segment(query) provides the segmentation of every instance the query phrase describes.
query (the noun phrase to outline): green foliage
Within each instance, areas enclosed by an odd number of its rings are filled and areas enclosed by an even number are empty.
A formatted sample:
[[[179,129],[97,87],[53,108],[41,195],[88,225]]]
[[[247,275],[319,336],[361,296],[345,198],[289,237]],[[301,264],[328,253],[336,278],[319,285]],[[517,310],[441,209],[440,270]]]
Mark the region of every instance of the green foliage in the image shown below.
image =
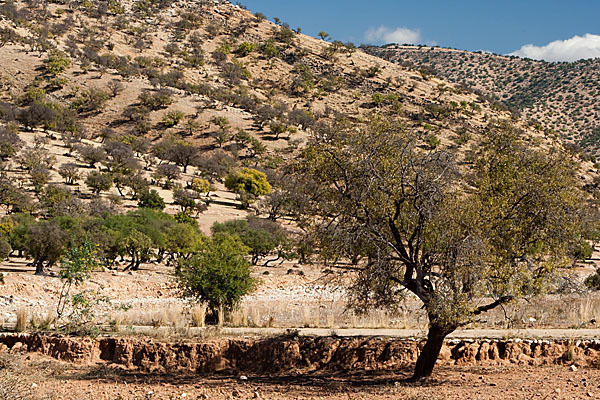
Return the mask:
[[[588,259],[592,256],[594,250],[591,244],[587,241],[583,239],[581,239],[575,246],[573,250],[573,257],[578,260],[583,260],[581,261]]]
[[[600,269],[597,269],[596,272],[590,275],[585,279],[584,283],[589,289],[596,290],[600,290]]]
[[[45,66],[45,72],[53,76],[55,76],[61,73],[69,67],[72,61],[62,52],[57,50],[52,50],[49,54],[48,59],[44,60]]]
[[[143,208],[147,208],[157,210],[163,210],[166,206],[164,199],[160,195],[156,190],[152,189],[152,190],[143,191],[139,196],[138,207]]]
[[[217,315],[218,311],[221,307],[230,312],[243,296],[251,292],[255,286],[255,280],[251,277],[249,265],[245,257],[247,249],[237,236],[218,234],[206,242],[200,252],[188,259],[181,259],[179,263],[180,272],[176,275],[183,297],[206,303],[213,315]]]
[[[253,52],[256,51],[257,47],[256,44],[247,42],[242,42],[239,46],[236,52],[239,56],[243,57],[247,56]]]
[[[172,260],[175,261],[178,259],[187,259],[197,252],[202,250],[207,240],[206,236],[200,233],[197,223],[192,224],[186,223],[178,223],[169,226],[166,231],[166,239],[165,250],[169,253]]]
[[[448,151],[423,151],[417,145],[417,138],[394,123],[377,117],[358,133],[352,124],[341,123],[315,136],[314,141],[303,152],[302,161],[297,165],[299,189],[313,200],[302,209],[322,256],[329,260],[367,258],[351,291],[350,303],[360,311],[375,307],[397,307],[406,289],[420,299],[429,317],[431,340],[417,362],[416,377],[429,375],[439,352],[434,348],[444,336],[483,313],[514,299],[543,293],[551,288],[551,275],[572,264],[571,248],[581,236],[580,212],[582,199],[569,157],[560,151],[530,146],[521,130],[506,123],[491,123],[472,157],[470,170],[456,169],[454,155]],[[478,300],[489,297],[495,299],[482,305]]]
[[[277,259],[291,257],[290,242],[285,231],[276,223],[272,221],[250,217],[244,220],[235,220],[222,223],[215,223],[211,228],[213,235],[220,234],[237,235],[248,248],[252,264],[256,265],[260,258],[273,254],[274,252],[278,253]]]
[[[179,223],[197,227],[198,224],[195,218],[187,212],[180,211],[174,215],[174,219]]]
[[[212,187],[212,186],[208,180],[201,178],[194,178],[191,183],[191,189],[193,190],[200,195],[201,194],[208,195]]]
[[[251,202],[255,200],[257,196],[265,195],[271,192],[272,188],[268,181],[265,173],[249,168],[242,168],[231,173],[226,177],[225,182],[226,188],[238,194],[242,203],[242,206],[247,208]]]
[[[211,122],[216,125],[222,130],[226,130],[229,126],[230,124],[229,120],[225,117],[221,116],[216,116],[212,118]]]
[[[13,242],[13,248],[19,247],[24,249],[27,254],[33,258],[33,262],[36,269],[36,274],[41,274],[45,273],[46,269],[51,268],[63,255],[69,243],[69,234],[55,221],[43,221],[31,223],[25,219],[24,224],[15,229],[13,239],[17,239],[17,243]]]
[[[94,171],[89,173],[85,181],[86,184],[94,194],[99,194],[104,191],[108,191],[112,187],[113,183],[113,179],[110,173]]]
[[[177,110],[173,110],[168,112],[163,116],[162,123],[165,127],[172,127],[178,125],[181,120],[185,117],[185,114],[181,111]]]
[[[274,134],[276,139],[277,139],[281,136],[280,135],[288,131],[288,127],[284,124],[279,121],[272,121],[269,126],[270,131]]]
[[[372,100],[374,105],[378,106],[382,104],[384,100],[384,96],[380,93],[374,93],[372,96]]]
[[[71,103],[70,108],[74,109],[79,113],[83,113],[94,112],[99,111],[104,105],[108,99],[110,97],[108,93],[98,89],[90,88],[92,89],[85,90],[81,92],[79,97],[77,98]]]
[[[430,149],[435,149],[439,146],[441,142],[439,138],[434,134],[428,134],[425,139],[425,143],[427,144]]]
[[[12,250],[12,248],[9,241],[7,236],[2,235],[1,237],[0,235],[0,261],[6,259],[10,254]]]
[[[366,72],[367,77],[372,78],[376,77],[380,72],[381,71],[379,67],[377,66],[372,66],[367,69]]]
[[[276,44],[272,41],[268,41],[262,46],[261,51],[265,57],[269,58],[275,58],[280,56],[280,52]]]
[[[62,286],[57,305],[57,318],[62,318],[66,306],[69,301],[73,305],[81,306],[81,302],[77,300],[74,304],[70,296],[70,291],[73,286],[77,287],[84,283],[85,280],[89,279],[91,272],[98,267],[97,252],[96,247],[87,237],[80,246],[73,247],[66,253],[61,262],[61,267],[59,275],[62,282]]]
[[[140,105],[146,107],[151,110],[156,110],[168,107],[172,102],[171,92],[166,90],[161,90],[156,92],[152,92],[147,90],[141,93],[138,98]]]

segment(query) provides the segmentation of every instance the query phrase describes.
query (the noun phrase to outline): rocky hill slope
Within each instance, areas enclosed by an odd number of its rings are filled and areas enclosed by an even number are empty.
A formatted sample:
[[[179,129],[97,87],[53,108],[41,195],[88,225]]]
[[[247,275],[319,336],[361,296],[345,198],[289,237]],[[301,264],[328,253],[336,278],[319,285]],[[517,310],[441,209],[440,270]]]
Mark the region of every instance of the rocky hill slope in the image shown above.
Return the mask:
[[[365,53],[350,43],[328,42],[300,34],[283,23],[275,24],[230,2],[201,0],[57,1],[8,1],[0,4],[0,173],[0,203],[7,214],[26,212],[39,220],[65,216],[100,216],[110,212],[124,213],[140,206],[161,208],[161,200],[166,202],[165,211],[184,222],[196,221],[206,234],[213,223],[247,216],[250,201],[226,186],[225,176],[246,166],[264,173],[273,189],[269,197],[253,203],[253,212],[275,220],[285,214],[285,203],[279,195],[282,167],[312,135],[339,121],[362,124],[374,116],[392,120],[414,134],[423,149],[448,148],[461,155],[476,149],[477,141],[496,121],[510,121],[525,133],[532,146],[562,146],[554,132],[509,113],[462,87]],[[583,184],[593,190],[597,184],[594,166],[576,157]],[[102,234],[113,261],[127,254],[118,239],[111,242]],[[21,254],[19,238],[10,237],[10,246]],[[163,257],[160,235],[151,248]],[[152,232],[145,232],[136,246],[151,241]],[[15,225],[26,226],[32,222],[12,219],[8,231]],[[149,258],[147,245],[143,245],[137,256]]]
[[[159,190],[173,183],[188,187],[195,176],[208,179],[218,188],[227,171],[244,165],[264,170],[274,182],[277,169],[304,142],[310,132],[339,118],[359,123],[374,113],[397,121],[419,135],[425,147],[450,146],[468,148],[471,137],[482,134],[491,121],[511,118],[511,114],[456,86],[367,54],[348,44],[320,40],[297,33],[284,24],[277,25],[228,2],[202,1],[78,1],[62,2],[10,1],[0,5],[1,22],[0,74],[2,85],[0,115],[3,121],[4,169],[25,190],[37,197],[47,183],[67,182],[85,199],[123,195],[123,188],[136,194],[135,184],[124,184],[112,175],[116,187],[106,190],[91,190],[82,179],[94,172],[109,171],[131,154],[138,161],[121,170],[121,175],[138,175]],[[553,135],[518,122],[536,140],[555,141]],[[41,153],[51,153],[53,157],[43,164],[44,174],[30,174],[39,163],[27,164],[27,159],[40,160]],[[70,179],[66,170],[59,174],[65,163],[79,179]],[[169,204],[173,201],[170,193],[160,192]]]
[[[425,74],[432,75],[469,89],[487,98],[522,114],[526,118],[535,121],[548,131],[557,132],[569,142],[580,146],[590,154],[597,155],[600,150],[600,105],[597,101],[600,97],[600,59],[581,60],[576,62],[553,63],[479,52],[471,52],[436,47],[418,46],[389,45],[381,47],[363,47],[366,52],[408,67],[419,69]]]

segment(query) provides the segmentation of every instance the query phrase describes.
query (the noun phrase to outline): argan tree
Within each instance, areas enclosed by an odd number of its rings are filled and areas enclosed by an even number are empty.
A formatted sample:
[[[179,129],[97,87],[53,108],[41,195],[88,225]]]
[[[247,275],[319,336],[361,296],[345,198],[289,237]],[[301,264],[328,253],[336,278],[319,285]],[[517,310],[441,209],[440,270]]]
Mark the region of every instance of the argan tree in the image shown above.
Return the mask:
[[[257,170],[249,168],[242,168],[232,172],[226,177],[225,182],[226,188],[238,194],[243,209],[244,208],[248,208],[251,202],[252,202],[259,196],[268,194],[271,192],[272,188],[267,179],[266,174]]]
[[[185,174],[189,165],[193,165],[197,160],[199,156],[199,151],[198,147],[192,144],[181,141],[176,141],[169,149],[167,153],[167,159],[173,162],[177,165],[182,167]]]
[[[573,174],[575,169],[560,149],[529,145],[523,132],[505,123],[490,125],[479,144],[468,157],[443,150],[423,150],[422,143],[395,123],[375,119],[359,131],[343,123],[319,131],[303,152],[296,166],[297,179],[304,181],[311,204],[303,211],[312,223],[308,230],[316,237],[322,256],[331,259],[354,259],[358,256],[365,261],[357,264],[358,275],[350,290],[349,304],[362,312],[374,307],[396,308],[409,293],[421,301],[429,319],[429,329],[426,343],[418,357],[413,378],[420,379],[431,375],[446,336],[455,330],[474,321],[483,313],[516,299],[540,294],[549,289],[550,276],[571,263],[571,246],[580,240],[577,214],[582,201]],[[461,167],[455,162],[462,157]]]
[[[187,259],[179,258],[179,272],[177,276],[178,283],[184,297],[194,299],[199,302],[205,302],[215,321],[219,310],[231,311],[237,303],[238,304],[242,297],[252,291],[255,286],[255,280],[251,277],[249,264],[246,259],[247,249],[239,238],[234,235],[218,234],[205,242],[203,247],[193,256]]]

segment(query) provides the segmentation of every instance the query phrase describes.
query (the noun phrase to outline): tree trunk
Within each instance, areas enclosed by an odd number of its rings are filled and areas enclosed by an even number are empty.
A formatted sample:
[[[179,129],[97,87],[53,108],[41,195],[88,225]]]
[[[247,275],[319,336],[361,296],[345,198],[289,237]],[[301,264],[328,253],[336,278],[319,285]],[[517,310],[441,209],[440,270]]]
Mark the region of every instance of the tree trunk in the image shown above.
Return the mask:
[[[427,340],[417,360],[413,376],[411,380],[415,381],[430,377],[433,371],[436,362],[442,348],[445,337],[455,329],[453,329],[435,324],[430,324]]]
[[[44,268],[43,259],[36,261],[35,266],[36,268],[35,275],[43,275],[45,271],[44,272]]]

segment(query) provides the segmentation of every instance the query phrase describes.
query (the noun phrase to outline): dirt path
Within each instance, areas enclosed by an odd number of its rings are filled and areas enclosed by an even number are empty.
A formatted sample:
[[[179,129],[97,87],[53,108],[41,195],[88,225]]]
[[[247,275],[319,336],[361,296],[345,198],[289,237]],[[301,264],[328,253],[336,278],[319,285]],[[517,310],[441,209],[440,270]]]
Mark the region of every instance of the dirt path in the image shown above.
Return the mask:
[[[448,336],[449,339],[479,339],[483,338],[498,339],[509,338],[532,339],[566,339],[581,340],[600,339],[600,329],[553,329],[479,329],[457,330]],[[381,336],[403,338],[422,338],[426,336],[426,331],[415,329],[333,329],[311,328],[298,329],[298,334],[302,336],[331,336],[332,334],[343,337],[366,336]],[[281,335],[286,333],[287,329],[271,328],[223,328],[223,333],[235,335]]]
[[[216,331],[210,327],[210,336],[231,336],[238,337],[242,336],[263,337],[281,336],[292,333],[302,336],[310,336],[325,337],[329,336],[350,337],[380,337],[403,338],[415,338],[420,339],[425,338],[427,334],[426,330],[416,329],[388,329],[306,328],[293,329],[277,328],[258,328],[244,327],[240,328],[224,327]],[[546,329],[476,329],[458,330],[449,335],[447,339],[521,339],[525,340],[546,339],[593,340],[600,340],[600,329],[563,329],[550,328]],[[165,337],[173,333],[173,328],[169,327],[129,326],[121,329],[119,333]],[[197,328],[191,327],[186,330],[186,336],[190,338],[202,336],[206,336],[207,328]]]

